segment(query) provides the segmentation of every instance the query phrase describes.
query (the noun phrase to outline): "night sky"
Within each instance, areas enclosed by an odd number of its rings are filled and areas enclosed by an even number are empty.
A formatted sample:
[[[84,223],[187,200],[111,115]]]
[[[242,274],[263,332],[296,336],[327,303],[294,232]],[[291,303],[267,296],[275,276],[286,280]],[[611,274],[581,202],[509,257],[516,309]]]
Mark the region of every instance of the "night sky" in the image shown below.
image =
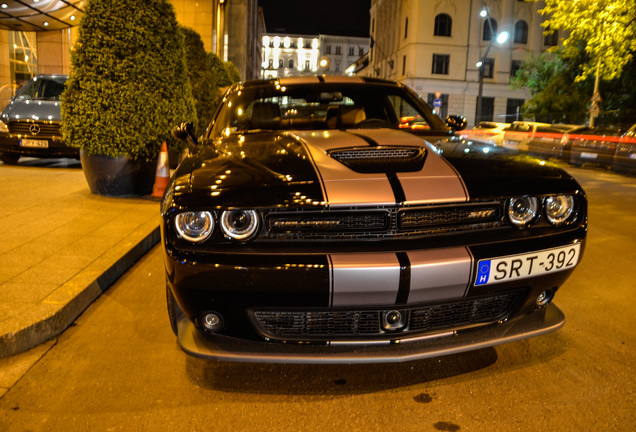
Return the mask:
[[[313,35],[319,34],[369,37],[369,12],[371,0],[258,0],[263,9],[265,18],[266,30],[269,33],[304,34]]]

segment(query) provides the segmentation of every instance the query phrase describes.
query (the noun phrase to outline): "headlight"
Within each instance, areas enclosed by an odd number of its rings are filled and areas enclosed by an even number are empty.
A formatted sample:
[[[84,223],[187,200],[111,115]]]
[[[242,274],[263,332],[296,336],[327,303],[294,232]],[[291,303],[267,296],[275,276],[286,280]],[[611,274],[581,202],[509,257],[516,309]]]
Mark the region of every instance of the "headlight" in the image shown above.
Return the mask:
[[[220,227],[224,235],[228,238],[232,240],[246,241],[251,239],[257,234],[260,227],[260,221],[259,214],[254,210],[229,210],[221,213],[219,220]]]
[[[526,227],[536,219],[539,211],[539,200],[535,197],[529,197],[525,197],[511,198],[508,203],[508,217],[512,224],[520,228]]]
[[[549,222],[554,225],[559,225],[568,221],[574,211],[574,198],[570,195],[557,195],[546,197],[544,201],[545,215]]]
[[[7,133],[9,133],[9,130],[7,124],[3,121],[0,120],[0,132]]]
[[[186,212],[178,214],[175,219],[175,227],[179,236],[191,242],[202,242],[209,238],[213,231],[214,227],[214,220],[212,214],[207,211],[201,211],[197,212]]]

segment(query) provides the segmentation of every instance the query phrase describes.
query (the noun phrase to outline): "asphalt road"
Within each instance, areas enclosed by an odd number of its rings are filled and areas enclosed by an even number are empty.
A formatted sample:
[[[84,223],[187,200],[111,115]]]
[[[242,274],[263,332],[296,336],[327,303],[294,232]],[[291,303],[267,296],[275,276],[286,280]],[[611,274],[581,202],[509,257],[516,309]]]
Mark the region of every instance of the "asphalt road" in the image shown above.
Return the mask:
[[[46,346],[40,360],[0,399],[0,431],[412,431],[636,431],[636,284],[633,277],[636,258],[636,179],[599,169],[569,169],[582,183],[590,198],[590,224],[588,245],[580,267],[558,293],[555,301],[568,317],[564,328],[546,336],[459,355],[393,365],[323,366],[213,363],[186,356],[178,347],[168,323],[164,295],[164,279],[160,249],[156,247],[93,304],[66,332]]]

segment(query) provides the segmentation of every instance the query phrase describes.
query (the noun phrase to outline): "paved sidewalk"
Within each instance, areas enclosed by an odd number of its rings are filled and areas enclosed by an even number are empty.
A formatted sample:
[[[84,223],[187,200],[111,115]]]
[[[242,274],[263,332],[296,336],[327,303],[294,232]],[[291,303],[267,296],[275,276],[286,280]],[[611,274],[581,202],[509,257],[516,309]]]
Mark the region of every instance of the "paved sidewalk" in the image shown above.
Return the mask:
[[[0,165],[0,358],[14,355],[36,346],[60,334],[103,292],[138,259],[159,241],[159,203],[150,199],[102,197],[91,193],[77,161],[61,159],[55,162],[23,159],[18,166]]]

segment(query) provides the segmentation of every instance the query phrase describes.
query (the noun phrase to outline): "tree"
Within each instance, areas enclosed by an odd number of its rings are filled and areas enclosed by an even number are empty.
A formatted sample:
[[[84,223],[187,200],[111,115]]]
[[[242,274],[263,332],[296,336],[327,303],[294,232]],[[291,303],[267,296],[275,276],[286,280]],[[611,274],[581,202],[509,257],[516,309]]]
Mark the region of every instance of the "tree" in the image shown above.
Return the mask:
[[[193,29],[182,27],[181,30],[184,35],[185,39],[186,58],[188,70],[188,76],[196,103],[195,103],[198,121],[196,128],[196,135],[203,135],[213,115],[216,104],[215,100],[217,96],[217,85],[209,56],[205,51],[203,42],[199,34]]]
[[[78,31],[78,38],[71,55],[72,66],[66,88],[62,96],[62,136],[66,143],[81,148],[87,155],[128,156],[135,160],[151,160],[157,156],[163,142],[167,140],[176,151],[181,142],[171,138],[171,130],[176,124],[197,119],[186,67],[184,43],[172,4],[167,0],[92,0],[87,3]]]
[[[571,123],[582,123],[585,118],[591,86],[589,82],[575,82],[579,64],[584,61],[585,55],[581,53],[575,58],[563,56],[561,50],[553,53],[546,52],[536,57],[531,56],[523,62],[520,69],[511,81],[512,88],[529,88],[532,98],[524,104],[523,111],[524,115],[531,116],[541,121]]]
[[[587,57],[585,62],[581,64],[576,77],[577,81],[584,81],[589,76],[599,72],[600,79],[611,80],[620,77],[624,67],[629,64],[636,49],[636,6],[634,0],[545,0],[545,7],[540,12],[548,17],[543,25],[549,33],[558,29],[567,31],[569,35],[563,42],[563,56],[568,57],[577,57],[582,45]]]

